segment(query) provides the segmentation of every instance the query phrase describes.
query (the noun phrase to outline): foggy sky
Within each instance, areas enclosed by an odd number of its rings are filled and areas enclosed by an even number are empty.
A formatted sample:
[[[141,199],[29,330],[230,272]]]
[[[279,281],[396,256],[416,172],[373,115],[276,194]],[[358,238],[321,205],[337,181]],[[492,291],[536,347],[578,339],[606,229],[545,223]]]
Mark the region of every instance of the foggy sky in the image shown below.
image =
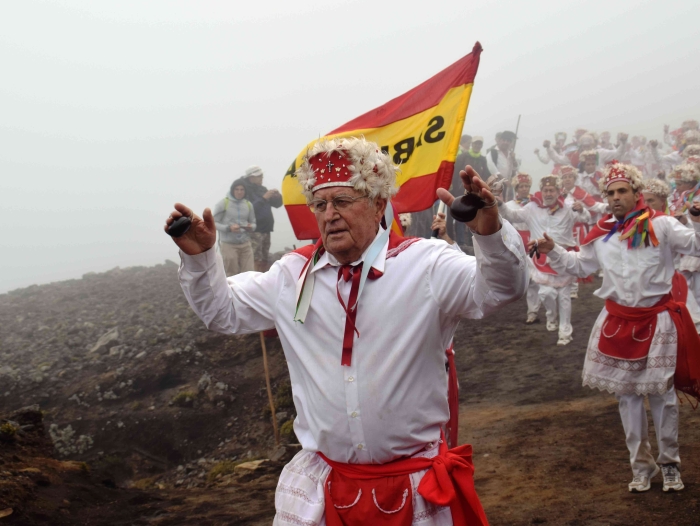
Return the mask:
[[[0,8],[0,202],[4,220],[0,264],[0,293],[32,284],[80,277],[84,272],[178,260],[176,247],[161,230],[174,202],[182,201],[200,212],[224,196],[231,182],[253,163],[263,167],[266,187],[278,187],[290,162],[308,141],[412,88],[469,52],[478,39],[484,48],[463,132],[484,136],[488,147],[496,131],[514,129],[518,114],[522,114],[517,154],[536,179],[548,172],[531,151],[559,130],[571,134],[576,126],[596,131],[625,132],[661,139],[664,123],[676,127],[686,118],[700,118],[697,24],[700,19],[699,1],[506,1],[492,2],[326,1],[190,2],[158,1],[85,2],[5,1]],[[277,212],[273,251],[296,243],[283,208]]]

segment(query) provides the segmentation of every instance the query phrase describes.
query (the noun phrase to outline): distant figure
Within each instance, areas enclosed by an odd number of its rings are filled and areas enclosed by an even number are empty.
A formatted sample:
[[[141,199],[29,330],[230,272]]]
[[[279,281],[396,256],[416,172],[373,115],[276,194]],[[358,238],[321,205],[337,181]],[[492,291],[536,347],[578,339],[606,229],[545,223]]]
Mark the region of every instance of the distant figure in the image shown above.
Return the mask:
[[[461,136],[457,156],[458,154],[458,156],[464,152],[468,151],[470,149],[472,141],[472,137],[466,134]]]
[[[228,195],[216,205],[213,212],[216,228],[219,233],[221,255],[223,259],[226,276],[232,276],[240,273],[254,270],[253,253],[250,235],[256,228],[256,221],[253,206],[246,198],[246,189],[243,179],[238,179],[232,184]]]
[[[496,137],[497,144],[495,148],[491,148],[487,153],[487,163],[489,171],[492,175],[496,175],[498,180],[502,182],[505,186],[504,198],[508,199],[512,198],[512,189],[510,189],[510,182],[512,178],[518,171],[519,164],[515,157],[514,148],[516,137],[515,133],[511,131],[505,131],[498,133]]]
[[[279,191],[275,189],[268,189],[262,185],[263,177],[263,170],[258,166],[252,166],[246,170],[244,182],[247,197],[253,205],[257,224],[256,230],[251,234],[254,256],[255,270],[263,272],[267,270],[269,265],[269,253],[271,241],[271,233],[274,228],[274,219],[271,208],[279,208],[282,204],[282,197]]]
[[[459,189],[462,183],[459,171],[464,170],[467,165],[472,166],[477,173],[486,180],[492,175],[488,168],[486,158],[481,152],[484,140],[482,136],[477,136],[471,137],[465,134],[462,138],[461,150],[456,159],[454,167],[452,185],[450,191],[455,195],[461,193]],[[446,225],[447,223],[447,235],[456,241],[460,246],[465,245],[472,245],[470,232],[468,231],[463,223],[454,222],[451,215],[447,214]],[[468,137],[470,141],[470,147],[464,148],[466,142],[464,137]]]

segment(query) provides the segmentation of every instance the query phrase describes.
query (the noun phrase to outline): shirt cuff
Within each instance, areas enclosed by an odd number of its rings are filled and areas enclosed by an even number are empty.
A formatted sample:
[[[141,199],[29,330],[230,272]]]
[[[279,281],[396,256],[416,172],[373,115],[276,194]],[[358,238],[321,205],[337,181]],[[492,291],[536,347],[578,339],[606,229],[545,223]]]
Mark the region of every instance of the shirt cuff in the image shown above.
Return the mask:
[[[214,246],[207,251],[194,255],[187,255],[180,249],[180,256],[182,263],[182,267],[189,272],[193,273],[200,272],[205,272],[216,265],[217,254]]]
[[[472,230],[473,238],[478,244],[481,251],[484,255],[490,255],[495,256],[500,254],[507,250],[509,242],[514,234],[519,237],[516,230],[506,221],[501,221],[501,227],[499,231],[489,235],[481,235]]]
[[[555,244],[554,248],[547,254],[548,260],[553,263],[554,263],[558,262],[561,257],[561,256],[567,252],[564,248],[560,246]]]

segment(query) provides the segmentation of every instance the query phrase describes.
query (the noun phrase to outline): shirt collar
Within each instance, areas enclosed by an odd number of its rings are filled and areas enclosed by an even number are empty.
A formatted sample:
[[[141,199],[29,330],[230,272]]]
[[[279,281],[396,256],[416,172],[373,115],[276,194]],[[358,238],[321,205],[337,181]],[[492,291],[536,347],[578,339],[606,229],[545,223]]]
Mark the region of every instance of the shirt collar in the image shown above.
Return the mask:
[[[311,270],[312,273],[327,266],[342,266],[335,257],[325,250],[317,263]],[[380,273],[384,273],[386,257],[389,241],[387,240],[382,249],[371,266]],[[351,266],[355,266],[364,261],[371,243],[359,259],[351,263]],[[381,235],[384,230],[380,225],[376,237],[375,238]]]

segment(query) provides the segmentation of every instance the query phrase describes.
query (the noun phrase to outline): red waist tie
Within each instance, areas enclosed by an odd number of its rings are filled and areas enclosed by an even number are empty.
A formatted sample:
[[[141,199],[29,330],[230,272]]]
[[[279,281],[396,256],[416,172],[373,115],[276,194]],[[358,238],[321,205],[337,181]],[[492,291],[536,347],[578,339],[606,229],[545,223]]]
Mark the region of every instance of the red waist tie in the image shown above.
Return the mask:
[[[408,475],[423,470],[427,470],[418,487],[418,493],[434,505],[450,507],[454,526],[488,526],[488,522],[474,487],[473,477],[474,471],[471,445],[464,445],[448,450],[444,440],[440,444],[439,454],[432,458],[408,458],[384,464],[348,464],[333,461],[318,453],[332,468],[324,487],[326,520],[327,526],[339,526],[410,525],[412,521],[411,485]],[[392,495],[390,505],[384,503],[382,495]],[[397,499],[397,495],[403,495],[403,501]]]
[[[685,304],[675,301],[669,292],[654,306],[645,308],[621,306],[610,299],[606,300],[607,317],[604,323],[599,342],[600,351],[611,356],[628,360],[644,358],[648,354],[656,327],[657,314],[667,310],[676,328],[678,337],[676,369],[674,379],[676,389],[689,395],[700,401],[700,338]],[[634,334],[638,326],[640,334]]]

